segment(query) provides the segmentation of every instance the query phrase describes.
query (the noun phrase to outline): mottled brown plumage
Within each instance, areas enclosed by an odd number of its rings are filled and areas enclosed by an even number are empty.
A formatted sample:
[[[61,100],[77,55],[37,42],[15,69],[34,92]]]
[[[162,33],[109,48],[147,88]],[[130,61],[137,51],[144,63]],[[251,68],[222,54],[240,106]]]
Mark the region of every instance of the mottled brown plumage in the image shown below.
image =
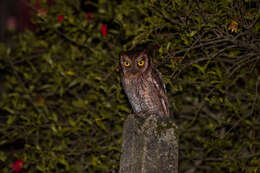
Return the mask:
[[[128,98],[134,112],[137,113],[154,113],[160,116],[165,117],[170,117],[168,99],[165,87],[160,74],[158,70],[154,68],[151,59],[145,51],[140,52],[130,52],[122,53],[120,57],[120,64],[122,73],[121,78],[124,90]]]

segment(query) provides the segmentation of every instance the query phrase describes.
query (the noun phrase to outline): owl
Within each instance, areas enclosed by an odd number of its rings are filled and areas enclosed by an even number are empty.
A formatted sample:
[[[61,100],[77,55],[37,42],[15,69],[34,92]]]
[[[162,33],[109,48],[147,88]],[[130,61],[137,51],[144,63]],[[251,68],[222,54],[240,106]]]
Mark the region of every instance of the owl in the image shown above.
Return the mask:
[[[124,90],[135,114],[142,113],[156,114],[164,118],[170,117],[169,104],[165,86],[163,82],[159,71],[154,67],[151,59],[146,51],[140,51],[136,52],[127,52],[120,55],[121,79]]]

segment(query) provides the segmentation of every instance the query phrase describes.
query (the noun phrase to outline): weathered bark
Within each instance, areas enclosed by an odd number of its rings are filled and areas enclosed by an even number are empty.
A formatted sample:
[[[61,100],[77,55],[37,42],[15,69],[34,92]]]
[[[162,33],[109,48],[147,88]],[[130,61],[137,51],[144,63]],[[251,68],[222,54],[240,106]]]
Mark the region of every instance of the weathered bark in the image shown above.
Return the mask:
[[[122,153],[120,160],[120,173],[178,173],[178,141],[176,133],[176,125],[172,121],[164,122],[159,120],[159,116],[155,115],[151,115],[144,119],[140,119],[140,117],[136,115],[129,115],[124,124],[123,134],[123,138]]]

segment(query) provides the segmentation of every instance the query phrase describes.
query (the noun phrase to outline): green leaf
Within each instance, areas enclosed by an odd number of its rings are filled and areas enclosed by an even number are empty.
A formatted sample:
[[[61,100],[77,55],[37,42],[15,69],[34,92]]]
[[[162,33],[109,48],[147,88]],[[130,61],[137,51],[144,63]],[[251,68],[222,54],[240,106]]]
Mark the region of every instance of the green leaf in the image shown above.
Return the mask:
[[[8,126],[12,125],[15,121],[16,120],[16,116],[10,116],[12,115],[8,116],[7,124]]]
[[[0,161],[5,162],[7,158],[7,157],[4,152],[0,151]]]
[[[64,155],[62,155],[59,159],[58,161],[60,161],[58,162],[65,166],[65,169],[68,170],[69,170],[70,166],[68,162],[66,161]]]
[[[99,127],[102,129],[107,132],[108,131],[107,127],[103,124],[102,120],[98,118],[96,118],[96,123],[98,126]]]

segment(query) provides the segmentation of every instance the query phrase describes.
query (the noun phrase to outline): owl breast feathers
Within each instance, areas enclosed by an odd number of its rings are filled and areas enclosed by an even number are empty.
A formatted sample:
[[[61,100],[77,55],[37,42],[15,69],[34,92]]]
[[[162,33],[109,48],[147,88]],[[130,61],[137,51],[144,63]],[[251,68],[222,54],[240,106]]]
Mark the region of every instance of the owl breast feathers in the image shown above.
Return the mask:
[[[153,67],[152,62],[148,55],[145,51],[140,52],[129,52],[121,54],[120,58],[121,74],[121,78],[124,90],[128,98],[134,112],[137,113],[143,112],[144,113],[153,113],[158,115],[162,117],[168,117],[170,116],[168,99],[165,87],[160,74],[158,70]]]

